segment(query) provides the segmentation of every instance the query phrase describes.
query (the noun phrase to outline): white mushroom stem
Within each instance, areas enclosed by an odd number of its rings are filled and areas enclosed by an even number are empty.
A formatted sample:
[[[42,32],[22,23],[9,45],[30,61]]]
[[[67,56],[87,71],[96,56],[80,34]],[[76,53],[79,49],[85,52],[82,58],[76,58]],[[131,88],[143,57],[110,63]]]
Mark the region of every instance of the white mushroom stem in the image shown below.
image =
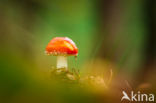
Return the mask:
[[[57,69],[62,68],[66,68],[67,70],[67,56],[57,56]]]

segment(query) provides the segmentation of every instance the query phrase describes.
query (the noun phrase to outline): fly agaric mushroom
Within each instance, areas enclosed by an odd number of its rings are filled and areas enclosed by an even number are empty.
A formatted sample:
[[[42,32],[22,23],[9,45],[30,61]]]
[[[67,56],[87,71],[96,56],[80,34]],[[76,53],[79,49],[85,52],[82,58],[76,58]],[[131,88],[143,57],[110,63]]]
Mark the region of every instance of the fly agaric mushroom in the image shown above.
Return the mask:
[[[66,37],[56,37],[52,39],[48,44],[46,48],[46,54],[50,55],[57,56],[57,69],[62,68],[66,68],[67,70],[67,56],[77,56],[78,52],[78,49],[75,44],[70,38]]]

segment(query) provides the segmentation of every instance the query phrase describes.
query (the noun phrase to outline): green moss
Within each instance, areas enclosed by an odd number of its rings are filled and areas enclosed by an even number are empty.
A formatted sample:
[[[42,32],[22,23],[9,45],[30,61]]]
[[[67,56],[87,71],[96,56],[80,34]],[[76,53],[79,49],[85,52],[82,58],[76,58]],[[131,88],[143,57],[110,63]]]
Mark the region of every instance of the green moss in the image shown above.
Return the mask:
[[[58,69],[54,68],[53,70],[52,68],[51,75],[52,80],[56,80],[61,82],[72,83],[78,83],[80,79],[79,73],[75,70],[72,71],[72,72],[66,69],[67,68],[62,68]]]

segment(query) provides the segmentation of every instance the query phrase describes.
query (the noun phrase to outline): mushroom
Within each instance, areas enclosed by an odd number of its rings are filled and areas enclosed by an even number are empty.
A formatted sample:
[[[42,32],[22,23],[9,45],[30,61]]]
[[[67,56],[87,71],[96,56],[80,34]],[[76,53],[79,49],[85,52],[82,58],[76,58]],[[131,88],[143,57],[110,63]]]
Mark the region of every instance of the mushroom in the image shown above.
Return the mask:
[[[46,48],[46,54],[50,55],[57,56],[57,69],[62,68],[66,68],[67,70],[67,57],[70,56],[77,56],[78,54],[78,49],[75,44],[70,38],[66,37],[56,37],[52,39],[48,44]]]

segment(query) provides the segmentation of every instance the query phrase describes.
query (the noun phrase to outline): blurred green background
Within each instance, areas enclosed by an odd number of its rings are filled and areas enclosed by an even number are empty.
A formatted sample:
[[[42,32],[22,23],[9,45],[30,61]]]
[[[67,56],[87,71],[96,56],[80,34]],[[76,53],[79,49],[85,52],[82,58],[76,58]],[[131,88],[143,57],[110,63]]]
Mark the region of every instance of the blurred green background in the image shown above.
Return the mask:
[[[69,57],[68,61],[69,63],[69,68],[76,68],[83,72],[82,68],[87,64],[90,64],[94,62],[98,59],[108,61],[114,65],[115,65],[117,73],[122,72],[130,78],[140,77],[142,81],[145,77],[146,79],[145,75],[150,71],[155,71],[155,58],[156,48],[155,44],[156,38],[155,36],[156,32],[155,25],[156,27],[156,4],[154,0],[85,0],[0,0],[0,46],[1,44],[0,53],[0,96],[5,100],[4,98],[10,98],[14,95],[16,99],[16,92],[22,91],[29,87],[33,90],[37,86],[35,85],[41,84],[41,89],[39,86],[34,93],[38,94],[38,90],[42,89],[42,85],[41,81],[37,81],[37,83],[33,83],[37,80],[42,80],[44,76],[51,68],[51,67],[55,67],[56,61],[56,57],[50,56],[45,55],[45,48],[49,41],[54,37],[68,37],[72,39],[76,44],[79,49],[77,61],[75,61],[74,57]],[[46,91],[43,92],[47,93]]]

